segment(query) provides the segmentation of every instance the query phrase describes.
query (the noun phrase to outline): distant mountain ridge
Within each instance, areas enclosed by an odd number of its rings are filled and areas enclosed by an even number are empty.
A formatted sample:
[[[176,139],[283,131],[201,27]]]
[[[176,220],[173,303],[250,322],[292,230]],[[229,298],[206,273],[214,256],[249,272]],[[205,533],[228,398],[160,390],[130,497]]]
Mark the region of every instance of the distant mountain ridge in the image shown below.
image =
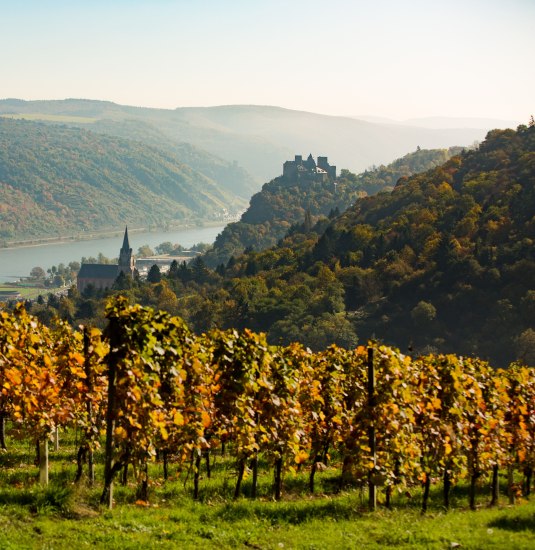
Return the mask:
[[[234,160],[255,177],[257,190],[262,183],[273,178],[283,162],[299,151],[306,154],[317,151],[336,160],[338,166],[357,173],[374,165],[385,164],[419,147],[426,149],[445,148],[455,145],[468,146],[475,141],[480,141],[492,127],[431,129],[397,124],[376,124],[348,117],[338,117],[285,109],[279,107],[246,105],[178,108],[171,110],[124,106],[110,102],[74,99],[51,101],[26,101],[11,99],[0,101],[0,115],[44,117],[53,122],[53,117],[60,117],[57,122],[88,126],[98,123],[102,132],[113,134],[125,120],[141,122],[149,125],[175,144],[188,144],[218,157],[233,165]],[[69,121],[70,116],[78,119]]]
[[[379,124],[391,124],[424,128],[436,129],[457,128],[487,129],[492,128],[516,128],[520,123],[520,121],[505,120],[501,119],[474,117],[425,117],[411,118],[403,120],[397,120],[385,117],[372,116],[366,115],[357,115],[351,118]]]

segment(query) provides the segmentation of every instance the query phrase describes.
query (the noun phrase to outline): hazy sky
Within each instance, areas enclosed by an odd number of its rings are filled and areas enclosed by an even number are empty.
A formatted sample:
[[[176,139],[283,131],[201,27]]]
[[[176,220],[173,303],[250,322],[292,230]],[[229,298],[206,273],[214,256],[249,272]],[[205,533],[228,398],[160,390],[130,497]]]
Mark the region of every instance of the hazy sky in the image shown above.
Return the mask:
[[[535,0],[79,0],[0,0],[0,98],[61,99],[69,97],[111,100],[123,104],[167,108],[231,104],[262,104],[339,115],[375,115],[400,119],[438,115],[495,117],[526,122],[535,109]]]

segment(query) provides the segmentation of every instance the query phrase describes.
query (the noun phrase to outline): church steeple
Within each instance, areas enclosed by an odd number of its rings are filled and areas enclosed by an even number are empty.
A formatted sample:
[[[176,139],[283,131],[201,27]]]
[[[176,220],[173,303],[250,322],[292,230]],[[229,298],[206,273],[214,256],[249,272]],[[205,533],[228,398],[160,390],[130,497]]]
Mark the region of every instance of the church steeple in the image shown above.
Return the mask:
[[[132,250],[129,245],[128,230],[126,225],[124,236],[122,248],[120,250],[118,266],[118,273],[122,272],[128,276],[132,276],[134,271],[135,266],[134,259],[132,255]]]
[[[128,234],[128,230],[126,225],[124,235],[123,244],[121,250],[129,250],[131,251],[129,243]]]

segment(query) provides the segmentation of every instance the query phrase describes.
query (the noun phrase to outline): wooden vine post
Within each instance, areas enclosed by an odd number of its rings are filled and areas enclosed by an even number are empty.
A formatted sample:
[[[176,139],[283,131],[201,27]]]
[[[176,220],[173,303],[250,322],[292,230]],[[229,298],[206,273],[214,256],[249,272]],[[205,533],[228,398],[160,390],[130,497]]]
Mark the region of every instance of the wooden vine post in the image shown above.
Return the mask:
[[[39,481],[41,485],[48,485],[48,448],[48,440],[46,437],[39,440],[38,444],[39,448]]]
[[[6,416],[5,412],[0,412],[0,450],[7,450],[6,441]]]
[[[116,319],[111,318],[108,327],[110,338],[110,349],[107,360],[108,368],[108,400],[106,414],[106,431],[105,452],[104,475],[104,487],[100,501],[102,505],[107,505],[110,510],[113,506],[113,478],[118,468],[113,464],[114,435],[116,411],[116,387],[117,367],[119,359],[118,350],[120,342],[119,329]]]
[[[57,425],[54,430],[54,451],[58,452],[60,447],[59,434],[59,428]]]
[[[90,339],[89,334],[89,330],[87,326],[84,326],[83,331],[84,368],[86,376],[88,392],[93,393],[93,375],[89,358]],[[95,481],[94,460],[92,443],[87,440],[87,433],[86,436],[86,441],[84,442],[87,446],[87,455],[88,471],[89,485],[93,486]],[[87,418],[92,419],[94,414],[92,400],[88,399],[86,403]]]
[[[374,352],[373,347],[369,347],[368,350],[367,366],[368,374],[368,407],[370,424],[368,430],[368,437],[372,467],[369,474],[369,507],[373,512],[376,508],[376,487],[374,478],[376,467],[376,438],[374,418],[375,414],[375,379],[374,356]]]

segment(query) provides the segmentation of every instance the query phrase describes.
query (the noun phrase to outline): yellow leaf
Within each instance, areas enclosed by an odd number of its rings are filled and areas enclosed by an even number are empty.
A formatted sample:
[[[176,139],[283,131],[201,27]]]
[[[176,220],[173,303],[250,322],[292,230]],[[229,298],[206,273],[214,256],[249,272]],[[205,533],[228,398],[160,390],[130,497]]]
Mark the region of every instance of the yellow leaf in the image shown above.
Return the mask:
[[[296,455],[295,460],[296,464],[301,464],[307,461],[309,457],[309,455],[306,451],[302,450]]]
[[[121,439],[125,439],[127,437],[127,433],[125,429],[120,426],[115,428],[114,433],[115,436]]]
[[[180,426],[184,425],[184,419],[183,415],[179,412],[177,411],[174,416],[173,421],[175,425]]]
[[[78,367],[74,366],[71,366],[70,368],[70,372],[74,375],[78,377],[83,379],[87,378],[87,377],[84,371]]]

